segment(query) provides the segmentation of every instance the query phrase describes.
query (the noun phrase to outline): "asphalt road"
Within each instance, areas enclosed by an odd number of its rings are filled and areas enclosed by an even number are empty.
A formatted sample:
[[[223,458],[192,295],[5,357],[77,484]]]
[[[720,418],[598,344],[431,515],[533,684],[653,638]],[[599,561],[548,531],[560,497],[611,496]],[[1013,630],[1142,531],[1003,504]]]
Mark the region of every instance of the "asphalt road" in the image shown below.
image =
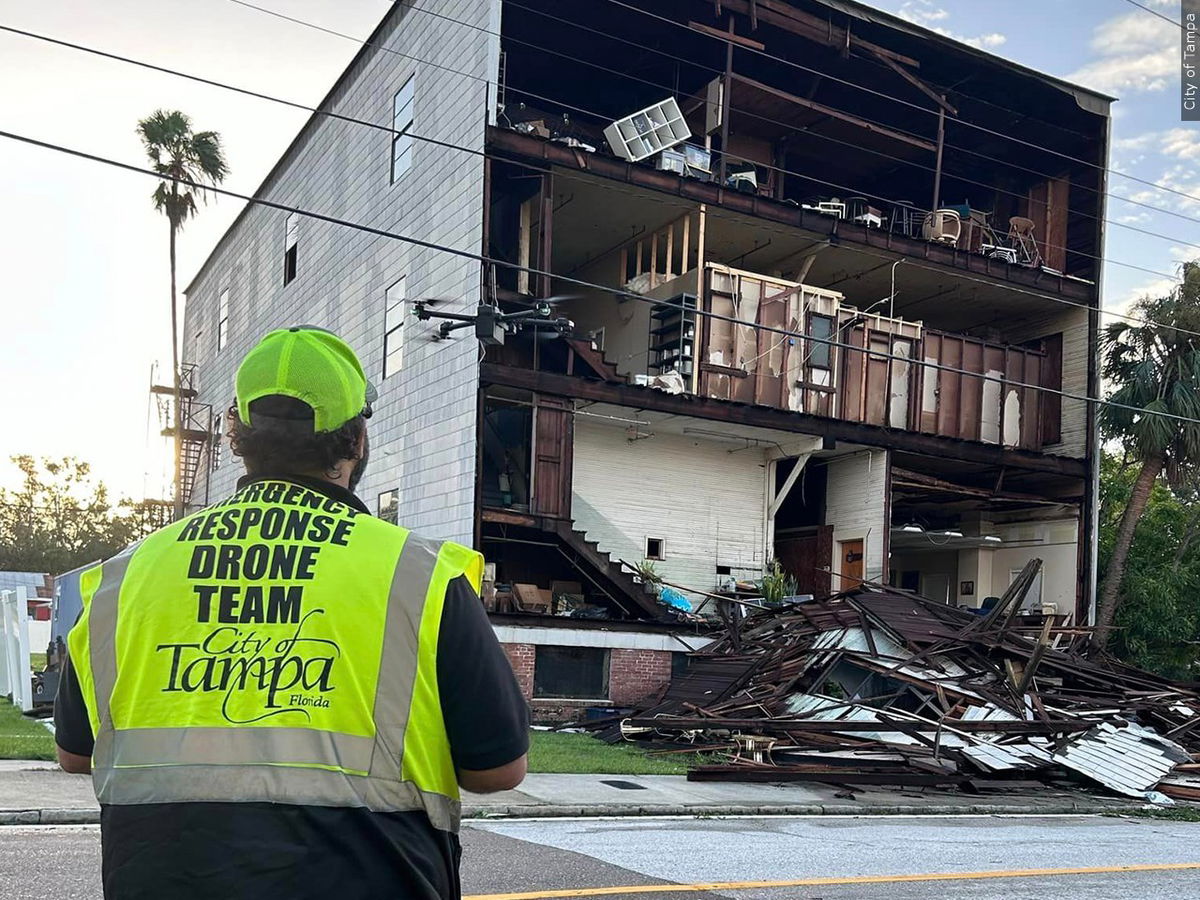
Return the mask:
[[[570,897],[625,896],[635,898],[726,897],[738,900],[910,900],[936,898],[983,900],[1179,900],[1200,896],[1200,825],[1133,819],[1071,817],[814,818],[543,820],[477,822],[464,829],[463,884],[468,895],[525,895],[532,900],[548,891],[570,891]],[[99,832],[92,826],[0,829],[0,898],[7,900],[99,900]],[[620,895],[611,890],[619,885],[636,889]]]

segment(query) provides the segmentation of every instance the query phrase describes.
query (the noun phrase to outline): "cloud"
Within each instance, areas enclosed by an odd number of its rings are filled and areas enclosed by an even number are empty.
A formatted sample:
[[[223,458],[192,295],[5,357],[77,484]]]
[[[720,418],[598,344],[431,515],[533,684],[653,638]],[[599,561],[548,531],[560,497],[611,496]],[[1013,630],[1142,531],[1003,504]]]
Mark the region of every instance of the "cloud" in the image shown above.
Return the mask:
[[[1129,316],[1134,305],[1142,298],[1163,296],[1170,292],[1178,283],[1175,279],[1159,278],[1154,278],[1127,290],[1115,297],[1105,297],[1101,310],[1108,315],[1107,318]]]
[[[950,18],[950,11],[936,5],[932,0],[905,0],[897,12],[898,16],[947,37],[980,49],[994,49],[1006,43],[1007,37],[997,31],[974,36],[967,36],[956,33],[938,23],[944,22]]]
[[[1158,135],[1158,140],[1161,152],[1165,155],[1183,160],[1194,159],[1200,159],[1200,136],[1195,129],[1179,127],[1171,129]]]
[[[1115,217],[1117,222],[1126,225],[1140,225],[1148,223],[1151,218],[1149,212],[1131,213]]]
[[[1090,45],[1098,57],[1067,76],[1069,80],[1078,82],[1107,93],[1131,93],[1160,91],[1166,89],[1178,73],[1178,27],[1137,9],[1101,23],[1095,30]]]

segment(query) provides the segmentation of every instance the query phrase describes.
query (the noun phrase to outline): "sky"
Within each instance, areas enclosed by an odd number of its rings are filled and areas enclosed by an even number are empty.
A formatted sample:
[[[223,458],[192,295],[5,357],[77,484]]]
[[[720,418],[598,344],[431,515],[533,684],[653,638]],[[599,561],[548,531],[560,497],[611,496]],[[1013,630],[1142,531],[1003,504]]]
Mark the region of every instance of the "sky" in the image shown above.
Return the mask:
[[[13,453],[84,458],[118,496],[163,496],[165,452],[148,394],[152,365],[170,360],[167,224],[150,204],[153,180],[0,138],[0,485],[12,483],[16,471],[5,462]],[[1161,291],[1180,262],[1200,250],[1200,153],[1196,127],[1178,122],[1177,28],[1122,0],[870,0],[870,4],[1031,67],[1115,95],[1112,168],[1179,193],[1112,174],[1104,285],[1105,307],[1122,310],[1139,295]],[[145,162],[135,123],[159,107],[183,109],[199,130],[219,130],[231,168],[225,187],[251,194],[308,117],[302,112],[0,31],[0,128],[139,165]],[[0,0],[0,24],[80,43],[315,106],[357,50],[359,45],[222,0],[61,0],[52,4]],[[270,9],[365,39],[388,7],[385,0],[258,0]],[[241,207],[240,201],[217,198],[181,233],[179,255],[180,287],[185,286]],[[1177,20],[1179,0],[1141,0]]]

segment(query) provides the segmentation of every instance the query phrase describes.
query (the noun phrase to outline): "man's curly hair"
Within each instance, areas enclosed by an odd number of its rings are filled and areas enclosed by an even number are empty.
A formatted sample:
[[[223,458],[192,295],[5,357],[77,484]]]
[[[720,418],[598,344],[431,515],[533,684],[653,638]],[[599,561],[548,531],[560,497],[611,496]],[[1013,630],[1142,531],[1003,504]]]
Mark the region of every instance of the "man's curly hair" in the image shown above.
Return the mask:
[[[251,425],[247,426],[240,419],[236,406],[230,407],[227,416],[228,434],[233,454],[242,458],[249,473],[332,473],[340,461],[359,458],[359,441],[367,423],[363,416],[357,416],[331,432],[319,433],[312,430],[313,415],[311,407],[301,401],[285,396],[269,396],[250,403]]]

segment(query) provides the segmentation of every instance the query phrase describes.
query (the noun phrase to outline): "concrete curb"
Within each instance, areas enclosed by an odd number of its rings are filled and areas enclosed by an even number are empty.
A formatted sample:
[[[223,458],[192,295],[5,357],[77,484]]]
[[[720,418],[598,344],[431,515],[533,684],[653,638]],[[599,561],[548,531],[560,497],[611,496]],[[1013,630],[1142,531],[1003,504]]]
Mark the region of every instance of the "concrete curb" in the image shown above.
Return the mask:
[[[1065,801],[1061,803],[1040,805],[960,804],[926,805],[888,805],[860,806],[848,804],[760,805],[650,805],[640,806],[605,804],[582,806],[540,804],[469,808],[464,810],[464,820],[479,820],[521,818],[556,818],[666,816],[709,817],[738,816],[814,816],[929,815],[940,816],[973,815],[1094,815],[1140,809],[1144,804]]]
[[[995,815],[1094,815],[1139,809],[1143,806],[1137,803],[1067,802],[1043,805],[955,804],[929,805],[888,805],[860,806],[849,804],[761,805],[686,805],[654,804],[639,806],[611,804],[574,805],[536,804],[468,808],[464,810],[464,820],[482,820],[528,818],[657,817],[802,816],[885,816],[917,815],[940,816]],[[56,808],[52,809],[0,810],[0,826],[61,825],[98,824],[100,811],[94,808]]]
[[[52,808],[54,809],[0,810],[0,826],[11,825],[62,825],[97,824],[100,820],[100,810],[95,808]]]

